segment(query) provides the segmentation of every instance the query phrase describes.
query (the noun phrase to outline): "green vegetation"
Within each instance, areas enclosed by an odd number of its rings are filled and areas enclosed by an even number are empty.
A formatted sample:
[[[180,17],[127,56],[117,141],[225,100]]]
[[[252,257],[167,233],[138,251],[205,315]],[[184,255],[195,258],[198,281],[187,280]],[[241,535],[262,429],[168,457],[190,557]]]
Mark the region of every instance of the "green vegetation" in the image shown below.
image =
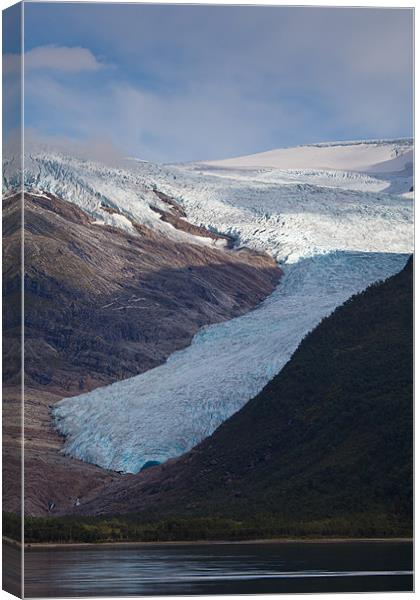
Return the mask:
[[[305,338],[285,368],[246,406],[225,423],[184,462],[171,489],[180,511],[183,504],[194,515],[219,513],[225,516],[244,517],[261,512],[280,514],[289,522],[304,522],[345,520],[353,532],[359,529],[360,515],[370,515],[373,528],[381,529],[385,517],[390,534],[396,521],[408,530],[412,522],[412,429],[413,425],[412,286],[412,258],[404,270],[386,281],[375,285],[346,302]]]
[[[44,518],[26,517],[25,522],[25,543],[45,542],[58,543],[83,542],[88,543],[123,542],[151,542],[208,540],[206,541],[227,540],[238,541],[242,540],[283,538],[384,537],[411,537],[411,530],[397,521],[391,522],[387,515],[376,515],[362,514],[357,516],[356,523],[341,518],[312,521],[290,522],[276,514],[264,514],[243,520],[237,520],[221,517],[175,518],[152,522],[145,521],[135,514],[109,518],[103,517],[78,517]],[[15,527],[16,515],[5,512],[3,519],[3,534],[11,539],[20,539],[20,530]]]

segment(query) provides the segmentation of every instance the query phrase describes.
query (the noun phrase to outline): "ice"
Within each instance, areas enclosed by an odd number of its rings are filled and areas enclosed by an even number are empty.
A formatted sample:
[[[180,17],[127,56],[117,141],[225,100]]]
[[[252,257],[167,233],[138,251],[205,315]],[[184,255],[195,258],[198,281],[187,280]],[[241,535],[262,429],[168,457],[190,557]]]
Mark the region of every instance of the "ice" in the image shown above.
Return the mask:
[[[377,254],[342,252],[311,257],[287,267],[284,279],[272,295],[255,310],[241,317],[202,329],[195,337],[191,346],[170,356],[166,363],[141,375],[83,395],[61,401],[54,411],[57,427],[66,437],[65,452],[72,456],[113,470],[136,473],[149,461],[161,462],[185,452],[211,433],[226,419],[239,409],[251,398],[283,367],[305,334],[348,297],[375,281],[398,272],[406,262],[408,256],[399,254]]]
[[[64,452],[108,469],[136,473],[149,461],[161,462],[183,453],[207,436],[258,392],[283,367],[304,336],[346,299],[374,282],[398,272],[404,265],[413,246],[413,201],[406,196],[412,184],[412,169],[403,157],[410,157],[412,142],[403,141],[338,144],[313,146],[315,157],[306,151],[306,168],[245,167],[237,164],[197,164],[167,166],[131,161],[124,176],[136,190],[156,187],[176,199],[184,208],[190,221],[233,236],[238,244],[269,252],[281,264],[285,274],[276,290],[255,310],[234,320],[202,329],[193,339],[191,346],[170,356],[166,363],[139,376],[60,402],[54,410],[57,428],[66,436]],[[97,178],[106,177],[99,189],[119,189],[122,174],[94,166]],[[143,210],[122,188],[115,197],[122,211],[138,215]],[[329,161],[325,169],[316,168],[320,148],[328,151]],[[345,156],[353,169],[342,170]],[[365,171],[355,172],[354,167],[363,164]],[[374,165],[380,165],[381,172],[375,172]]]
[[[149,172],[137,172],[119,167],[109,167],[98,163],[52,151],[39,150],[30,152],[24,158],[24,189],[36,195],[47,192],[78,206],[92,217],[92,222],[98,225],[108,225],[119,228],[135,236],[138,234],[133,226],[132,221],[141,224],[174,241],[202,245],[215,245],[215,241],[210,238],[193,235],[175,228],[171,224],[161,220],[161,216],[152,208],[158,208],[165,211],[170,209],[154,192]],[[16,163],[19,157],[3,164],[3,191],[6,193],[17,187],[16,172]],[[153,172],[161,173],[160,167],[155,167]]]
[[[189,220],[234,236],[240,244],[269,252],[280,262],[293,262],[304,256],[335,250],[350,250],[376,252],[387,250],[411,252],[412,203],[404,196],[370,191],[371,181],[368,177],[365,187],[369,191],[363,191],[364,176],[360,176],[358,183],[361,189],[355,189],[352,178],[337,178],[335,185],[323,186],[315,184],[307,172],[300,181],[286,182],[284,172],[275,172],[268,181],[255,175],[254,171],[243,173],[238,177],[235,171],[230,174],[210,169],[191,167],[189,171],[183,168],[183,186],[174,191],[173,183],[160,182],[161,188],[168,193],[175,194],[187,213]],[[316,172],[315,179],[329,177],[326,173]]]

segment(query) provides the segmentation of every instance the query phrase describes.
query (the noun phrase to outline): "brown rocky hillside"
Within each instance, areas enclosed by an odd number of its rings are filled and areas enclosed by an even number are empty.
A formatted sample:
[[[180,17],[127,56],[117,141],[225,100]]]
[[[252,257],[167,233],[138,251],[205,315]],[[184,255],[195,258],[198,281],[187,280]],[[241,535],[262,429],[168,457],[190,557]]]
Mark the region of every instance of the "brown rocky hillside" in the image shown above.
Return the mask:
[[[136,235],[94,223],[87,214],[75,206],[49,194],[25,194],[25,486],[25,513],[30,514],[52,514],[56,511],[70,509],[78,498],[92,491],[101,489],[120,476],[59,454],[62,441],[51,426],[49,407],[61,398],[78,394],[142,372],[163,362],[173,351],[185,347],[201,326],[238,316],[253,308],[272,291],[281,274],[274,261],[265,254],[201,244],[175,242],[135,223]],[[5,313],[4,320],[4,343],[6,348],[16,347],[19,330],[19,273],[16,259],[19,251],[19,199],[17,195],[6,199],[3,204]],[[6,462],[4,509],[16,511],[18,504],[18,482],[11,484],[18,469],[17,461],[18,429],[13,425],[19,412],[19,393],[16,361],[9,356],[5,364],[4,399],[4,446],[9,458]],[[174,207],[171,202],[167,218],[174,220]],[[204,236],[207,231],[194,232]],[[187,229],[183,218],[182,228]]]

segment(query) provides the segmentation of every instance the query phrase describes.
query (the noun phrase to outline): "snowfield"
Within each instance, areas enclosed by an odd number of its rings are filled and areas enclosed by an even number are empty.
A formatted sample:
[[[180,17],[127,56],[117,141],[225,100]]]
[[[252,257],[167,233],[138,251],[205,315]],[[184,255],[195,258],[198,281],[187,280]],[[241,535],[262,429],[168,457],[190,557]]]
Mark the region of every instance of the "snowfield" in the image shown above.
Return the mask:
[[[359,141],[324,143],[300,146],[293,148],[283,148],[246,156],[218,161],[211,161],[206,164],[229,168],[272,167],[279,169],[299,169],[336,170],[370,172],[376,173],[398,171],[402,170],[406,163],[413,162],[413,149],[412,140],[406,139],[396,140]]]
[[[194,338],[191,346],[170,356],[166,363],[143,374],[58,403],[54,409],[55,426],[66,436],[64,452],[74,457],[114,470],[136,473],[150,461],[161,462],[184,453],[209,434],[257,393],[284,365],[307,333],[351,295],[401,270],[413,248],[412,165],[412,142],[408,140],[323,144],[281,150],[226,161],[162,166],[131,160],[123,168],[115,169],[59,155],[32,154],[25,173],[26,186],[34,190],[51,192],[81,206],[102,223],[109,218],[100,205],[116,207],[129,223],[134,219],[166,235],[190,241],[194,236],[180,232],[162,222],[149,205],[160,201],[153,192],[154,187],[176,199],[185,209],[189,221],[235,237],[238,244],[269,252],[281,264],[285,274],[276,290],[256,309],[241,317],[202,329]],[[112,223],[127,228],[127,223]]]

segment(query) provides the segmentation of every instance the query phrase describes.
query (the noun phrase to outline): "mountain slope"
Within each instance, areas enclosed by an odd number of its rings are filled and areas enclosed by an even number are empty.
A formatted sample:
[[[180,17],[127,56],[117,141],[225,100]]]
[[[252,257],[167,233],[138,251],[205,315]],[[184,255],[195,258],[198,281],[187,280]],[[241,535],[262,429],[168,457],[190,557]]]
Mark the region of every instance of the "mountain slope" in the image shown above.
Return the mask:
[[[116,476],[91,465],[71,460],[60,453],[63,440],[51,426],[51,406],[58,400],[141,373],[163,362],[173,352],[186,346],[200,327],[240,315],[254,307],[272,291],[281,273],[274,261],[264,254],[242,250],[232,250],[209,243],[194,243],[196,234],[210,241],[217,237],[203,229],[188,238],[192,243],[166,236],[134,221],[132,231],[98,223],[84,210],[49,193],[26,193],[25,201],[25,508],[28,513],[43,514],[53,502],[59,508],[72,506],[75,499]],[[5,267],[5,297],[4,336],[5,348],[12,348],[16,334],[16,306],[19,277],[15,255],[20,246],[20,233],[13,225],[20,213],[20,194],[4,199]],[[11,363],[5,367],[5,443],[12,448],[20,443],[12,424],[20,400]],[[6,509],[13,510],[19,499],[11,482],[4,497]],[[12,471],[19,466],[10,460],[6,466]],[[172,203],[165,212],[174,218]]]
[[[64,448],[69,455],[107,468],[135,472],[149,464],[182,454],[212,432],[259,391],[285,365],[305,334],[351,295],[400,270],[412,248],[413,205],[406,192],[412,184],[411,170],[366,173],[340,169],[339,163],[348,146],[366,170],[374,163],[393,167],[411,151],[412,141],[325,144],[311,147],[304,161],[307,168],[321,147],[336,161],[334,169],[225,168],[199,164],[165,166],[128,160],[110,166],[48,150],[30,150],[25,159],[25,187],[38,202],[33,237],[34,245],[27,244],[36,268],[27,281],[40,317],[34,319],[28,375],[38,397],[28,397],[28,407],[36,407],[42,391],[44,414],[59,397],[65,398],[54,411],[59,431],[66,436]],[[276,265],[260,251],[270,254],[285,271],[281,283],[257,310],[222,323],[255,305],[259,287],[265,285],[253,267],[270,278]],[[53,198],[65,202],[67,216],[55,215],[40,205]],[[60,245],[60,230],[80,210],[89,223],[70,223],[65,245]],[[12,160],[4,170],[3,186],[9,191],[17,182]],[[71,464],[56,451],[63,446],[46,417],[44,430],[54,437],[55,458]],[[219,324],[200,328],[188,348],[179,352],[178,338],[188,343],[197,327],[215,321]],[[84,308],[68,306],[66,295],[83,298]],[[41,485],[44,496],[37,509],[45,509],[52,486]],[[49,247],[55,258],[45,269],[42,248]],[[225,265],[230,256],[253,268],[239,273],[239,263]],[[60,496],[59,502],[68,507],[74,499]],[[48,369],[39,357],[44,355],[55,368]],[[45,327],[49,340],[36,340]],[[144,295],[137,294],[137,282],[144,284]],[[91,494],[87,488],[78,490],[78,496]],[[171,352],[166,364],[158,364]],[[120,477],[107,472],[107,479]]]
[[[61,177],[58,158],[36,157],[41,175],[34,169],[34,183],[52,186],[49,172],[61,178],[57,184],[72,202],[98,202],[98,198],[124,212],[127,218],[138,213],[143,203],[150,200],[154,187],[176,201],[192,224],[233,238],[235,247],[244,246],[267,252],[283,266],[285,274],[281,284],[259,308],[244,317],[200,331],[186,350],[172,355],[164,365],[134,378],[62,401],[54,410],[58,429],[66,437],[65,449],[71,456],[118,471],[137,472],[145,465],[178,456],[212,433],[216,427],[253,397],[282,368],[305,334],[347,298],[371,284],[400,270],[412,248],[412,201],[404,196],[380,191],[395,184],[393,176],[380,178],[362,172],[313,170],[305,171],[216,168],[200,164],[165,166],[134,162],[126,172],[71,160],[65,162],[67,170]],[[393,159],[412,149],[412,141],[336,144],[309,147],[308,165],[320,147],[339,162],[347,148],[365,164],[364,152],[375,153],[375,160]],[[83,181],[83,195],[77,193],[74,181]],[[126,205],[123,191],[128,188]]]
[[[74,391],[94,387],[86,383],[85,378],[97,383],[128,377],[151,368],[163,362],[170,353],[187,345],[196,331],[204,325],[240,315],[253,307],[272,291],[281,273],[274,261],[265,255],[243,251],[227,251],[217,247],[174,241],[134,222],[137,229],[132,235],[111,226],[98,225],[82,210],[50,194],[37,195],[27,194],[25,200],[25,237],[26,267],[25,274],[27,326],[26,341],[28,354],[26,372],[28,380],[46,384],[54,380],[62,387]],[[61,377],[62,361],[68,377],[73,366],[79,375],[71,377],[68,385]],[[43,338],[48,342],[38,354],[42,364],[37,363],[37,345]],[[48,367],[44,363],[48,355]]]
[[[254,399],[217,429],[214,434],[180,459],[136,476],[131,476],[110,487],[105,494],[85,504],[79,512],[83,514],[106,514],[140,511],[143,520],[157,520],[168,516],[190,518],[208,516],[244,520],[267,514],[267,522],[300,523],[301,533],[310,532],[315,521],[342,523],[334,533],[346,531],[357,535],[358,526],[374,535],[390,532],[396,521],[402,529],[410,527],[412,502],[412,258],[403,270],[386,281],[375,285],[346,302],[304,339],[287,365]]]

